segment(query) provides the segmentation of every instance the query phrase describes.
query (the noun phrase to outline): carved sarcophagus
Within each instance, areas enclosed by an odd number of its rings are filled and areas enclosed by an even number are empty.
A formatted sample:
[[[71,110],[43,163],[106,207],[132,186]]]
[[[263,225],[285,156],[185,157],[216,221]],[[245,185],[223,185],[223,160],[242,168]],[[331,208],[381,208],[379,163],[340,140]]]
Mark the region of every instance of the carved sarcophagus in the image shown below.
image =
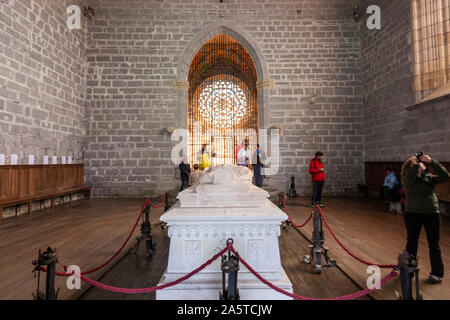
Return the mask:
[[[167,223],[170,240],[168,267],[159,284],[163,284],[178,279],[198,267],[226,246],[226,240],[230,238],[234,239],[234,246],[241,256],[258,272],[269,281],[286,290],[292,292],[292,286],[281,265],[278,241],[281,222],[287,219],[286,215],[269,200],[267,192],[251,184],[251,172],[247,168],[234,166],[220,166],[205,172],[200,179],[200,184],[185,190],[178,195],[179,202],[160,218]],[[222,273],[219,259],[198,274],[178,285],[157,292],[157,299],[219,299],[219,293],[222,288]],[[241,264],[238,286],[241,299],[257,300],[264,299],[286,299],[287,297],[271,289],[261,282]]]

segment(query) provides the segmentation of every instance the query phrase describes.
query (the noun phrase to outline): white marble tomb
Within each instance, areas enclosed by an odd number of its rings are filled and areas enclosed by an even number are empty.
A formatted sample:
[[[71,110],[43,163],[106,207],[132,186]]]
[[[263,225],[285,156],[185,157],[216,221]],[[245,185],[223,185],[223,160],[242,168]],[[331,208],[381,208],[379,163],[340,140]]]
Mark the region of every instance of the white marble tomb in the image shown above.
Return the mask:
[[[179,201],[160,218],[167,223],[170,243],[168,266],[158,285],[173,281],[192,271],[226,246],[226,240],[230,238],[234,239],[234,246],[241,256],[261,275],[279,287],[292,293],[292,285],[281,265],[278,240],[281,222],[287,219],[286,214],[268,199],[269,195],[266,191],[251,184],[252,174],[249,168],[225,165],[212,168],[202,173],[199,184],[191,187],[178,194]],[[178,285],[156,292],[156,298],[160,300],[173,300],[206,299],[215,300],[219,299],[219,292],[222,288],[222,276],[220,258],[198,274]],[[240,269],[238,275],[238,287],[241,300],[266,300],[291,299],[264,285],[240,263]]]

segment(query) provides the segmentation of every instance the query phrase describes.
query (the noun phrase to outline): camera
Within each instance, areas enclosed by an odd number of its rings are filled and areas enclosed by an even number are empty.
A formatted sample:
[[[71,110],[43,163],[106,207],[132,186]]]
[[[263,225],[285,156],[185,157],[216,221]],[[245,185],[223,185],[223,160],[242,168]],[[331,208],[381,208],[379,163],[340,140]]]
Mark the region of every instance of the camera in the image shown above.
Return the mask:
[[[421,151],[420,151],[416,153],[415,156],[420,164],[421,161],[420,158],[425,154]]]
[[[420,151],[416,153],[415,156],[417,159],[418,163],[421,163],[421,159],[420,161],[421,158],[424,154],[424,152]],[[425,163],[426,169],[424,172],[425,175],[429,173],[429,170],[427,165]]]

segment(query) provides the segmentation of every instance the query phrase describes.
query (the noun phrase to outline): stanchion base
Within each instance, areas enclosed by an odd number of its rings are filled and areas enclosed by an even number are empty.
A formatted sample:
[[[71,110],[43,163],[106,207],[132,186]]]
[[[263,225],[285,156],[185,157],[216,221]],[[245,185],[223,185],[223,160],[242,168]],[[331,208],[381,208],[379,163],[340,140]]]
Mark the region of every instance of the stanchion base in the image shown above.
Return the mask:
[[[221,273],[217,273],[214,277],[210,274],[203,274],[201,273],[175,286],[165,289],[156,291],[156,300],[219,300],[219,292],[223,292]],[[260,281],[251,274],[246,275],[239,273],[240,278],[238,283],[239,297],[242,300],[291,300],[293,299],[272,289]],[[281,279],[275,280],[268,280],[275,285],[291,293],[293,292],[292,285],[283,270],[283,275]],[[185,274],[174,274],[159,282],[158,285],[164,284],[178,278]]]
[[[322,247],[322,248],[318,250],[313,250],[314,246],[310,245],[311,254],[309,255],[305,255],[303,258],[303,262],[307,264],[311,264],[314,260],[316,256],[316,261],[318,261],[315,268],[315,273],[317,274],[321,274],[322,272],[322,267],[332,267],[336,266],[336,260],[332,258],[331,259],[328,255],[329,248],[325,247]],[[325,260],[326,263],[324,264],[321,263],[322,259],[322,255]]]

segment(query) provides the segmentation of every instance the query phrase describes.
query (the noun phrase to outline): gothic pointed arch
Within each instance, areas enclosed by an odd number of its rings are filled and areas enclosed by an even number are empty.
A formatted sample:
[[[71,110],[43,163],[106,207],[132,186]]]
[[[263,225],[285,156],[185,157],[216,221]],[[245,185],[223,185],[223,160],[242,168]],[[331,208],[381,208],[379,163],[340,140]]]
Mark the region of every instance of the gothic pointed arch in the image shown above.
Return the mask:
[[[258,127],[258,97],[256,84],[258,77],[255,65],[251,56],[245,48],[237,41],[231,37],[224,34],[220,34],[206,42],[195,55],[190,66],[188,76],[189,87],[188,92],[188,151],[191,163],[201,163],[202,146],[206,144],[211,155],[212,164],[231,164],[236,163],[239,150],[247,144],[251,152],[256,148]]]

